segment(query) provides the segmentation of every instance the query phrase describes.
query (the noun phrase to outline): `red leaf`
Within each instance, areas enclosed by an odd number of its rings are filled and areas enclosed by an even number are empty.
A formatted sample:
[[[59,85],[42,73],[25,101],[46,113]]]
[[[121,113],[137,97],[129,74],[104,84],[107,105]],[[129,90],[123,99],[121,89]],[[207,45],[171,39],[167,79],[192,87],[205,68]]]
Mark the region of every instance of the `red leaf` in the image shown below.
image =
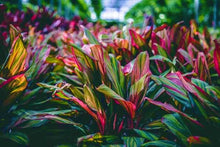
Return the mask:
[[[19,74],[21,75],[17,75],[12,77],[0,84],[0,93],[2,94],[2,92],[6,92],[7,94],[8,95],[1,95],[1,97],[0,98],[2,103],[0,109],[5,110],[6,107],[7,109],[9,105],[10,107],[13,103],[18,97],[19,94],[20,96],[20,93],[24,91],[27,86],[27,82],[26,78],[24,74]]]
[[[123,69],[122,70],[125,76],[126,75],[127,75],[131,73],[134,65],[134,61],[136,60],[134,60],[125,65]]]
[[[136,31],[130,30],[129,29],[129,34],[130,32],[132,46],[133,46],[138,49],[142,49],[140,48],[146,44],[146,43],[143,37],[135,32]]]
[[[132,68],[131,79],[131,83],[134,84],[136,82],[145,75],[147,74],[151,74],[151,72],[149,66],[150,62],[148,53],[147,52],[143,52],[139,54],[135,60],[133,70]]]
[[[209,81],[210,84],[211,80],[211,79],[208,65],[206,59],[206,57],[203,52],[199,52],[197,56],[197,61],[196,59],[194,69],[196,74],[197,73],[199,79],[205,81]]]
[[[218,42],[216,41],[218,40],[214,40],[216,48],[215,46],[215,48],[213,56],[214,56],[214,66],[219,76],[220,76],[220,43]]]
[[[189,143],[190,144],[210,144],[210,140],[208,138],[199,136],[191,136],[187,138],[187,140]]]
[[[13,81],[13,80],[21,78],[21,77],[25,75],[23,74],[19,74],[21,75],[17,75],[12,77],[5,81],[0,84],[0,88],[1,88],[6,85]]]
[[[101,45],[92,45],[90,46],[91,50],[91,51],[94,57],[97,61],[98,65],[98,67],[102,75],[104,76],[106,72],[105,66],[104,63],[105,65],[104,61],[103,48],[102,50]]]
[[[62,91],[61,92],[57,92],[55,95],[65,100],[74,102],[75,103],[81,107],[86,111],[94,118],[98,125],[101,133],[103,134],[104,132],[106,120],[106,116],[104,112],[98,112],[94,113],[88,106],[88,105],[84,103],[84,102],[77,98],[71,95],[72,96],[68,95]]]
[[[171,105],[166,103],[163,103],[159,101],[155,101],[149,98],[144,98],[146,99],[151,103],[162,108],[163,109],[167,111],[175,112],[178,113],[184,117],[188,119],[194,123],[200,126],[204,126],[201,124],[197,121],[186,114],[175,108]]]
[[[163,30],[167,28],[168,25],[166,24],[164,24],[158,27],[154,30],[155,33]]]

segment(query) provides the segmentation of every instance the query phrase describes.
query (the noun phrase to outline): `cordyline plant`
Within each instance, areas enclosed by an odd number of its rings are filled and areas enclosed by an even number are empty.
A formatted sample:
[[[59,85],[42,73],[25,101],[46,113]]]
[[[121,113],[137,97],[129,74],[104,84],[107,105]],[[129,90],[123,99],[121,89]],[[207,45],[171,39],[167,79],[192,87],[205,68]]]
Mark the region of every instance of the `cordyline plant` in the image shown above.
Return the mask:
[[[198,32],[196,24],[192,20],[190,29],[178,23],[171,27],[164,25],[154,29],[150,27],[142,30],[128,25],[121,30],[114,28],[107,29],[98,24],[90,28],[93,34],[83,26],[81,31],[70,29],[66,31],[52,29],[50,34],[35,33],[34,29],[29,30],[26,44],[22,39],[21,35],[18,30],[11,26],[10,33],[11,48],[9,56],[1,61],[0,80],[0,91],[2,95],[0,103],[1,131],[0,139],[5,142],[9,139],[24,145],[39,144],[39,136],[51,136],[45,139],[46,145],[75,144],[78,138],[78,146],[100,146],[104,145],[133,146],[218,146],[220,142],[219,138],[220,124],[220,90],[219,86],[220,66],[220,44],[218,40],[213,41],[212,37],[205,28],[202,34]],[[76,24],[75,28],[81,28]]]
[[[219,121],[219,92],[218,81],[212,81],[211,77],[215,80],[218,76],[212,73],[219,69],[218,54],[219,46],[217,40],[215,49],[211,46],[211,39],[206,30],[204,32],[204,37],[198,33],[183,27],[178,23],[170,29],[165,25],[153,30],[151,29],[145,32],[143,37],[131,29],[128,30],[129,34],[122,39],[113,39],[114,45],[104,45],[100,42],[84,27],[84,41],[86,44],[81,48],[72,44],[68,45],[70,54],[72,54],[72,69],[74,69],[74,74],[70,77],[74,82],[69,83],[68,87],[61,90],[55,91],[54,97],[69,102],[73,102],[85,110],[94,119],[98,126],[100,132],[103,136],[96,134],[79,139],[79,142],[91,142],[100,144],[123,143],[128,145],[134,143],[137,145],[149,146],[153,145],[158,146],[173,146],[175,145],[188,146],[196,144],[213,145],[219,143],[218,135],[216,135],[219,129],[217,125]],[[167,111],[176,113],[166,115],[164,111],[159,110],[154,106],[158,106]],[[210,131],[208,135],[201,132]],[[124,137],[119,139],[113,135]],[[213,48],[214,49],[214,64],[213,63]],[[196,37],[195,34],[200,37],[200,40]],[[155,128],[159,131],[155,133]],[[157,65],[151,67],[148,65]],[[215,83],[218,85],[209,85]],[[175,35],[180,37],[174,37]],[[187,65],[191,65],[186,68]],[[149,69],[154,68],[154,70]]]
[[[78,31],[79,27],[78,29],[79,24],[86,25],[89,23],[85,20],[82,20],[79,16],[75,16],[72,20],[66,20],[62,17],[56,16],[55,11],[51,11],[47,8],[43,7],[44,8],[39,8],[37,12],[32,11],[34,10],[29,9],[25,12],[18,10],[14,12],[8,12],[6,6],[2,4],[0,4],[0,52],[1,50],[0,59],[0,64],[2,64],[5,60],[8,54],[10,47],[8,40],[9,36],[9,26],[12,25],[19,30],[24,34],[27,34],[30,30],[32,33],[43,34],[47,34],[57,29],[64,30],[68,30],[69,32]],[[42,40],[44,36],[45,35],[41,35]]]
[[[66,115],[73,116],[77,114],[77,110],[73,108],[67,104],[63,103],[61,104],[48,98],[48,95],[52,95],[45,89],[40,88],[42,87],[37,87],[36,83],[43,82],[47,82],[46,80],[50,76],[45,72],[50,72],[51,65],[46,62],[46,58],[50,55],[52,48],[46,41],[39,46],[36,45],[35,48],[28,46],[28,47],[24,45],[22,37],[19,31],[15,27],[11,26],[10,31],[11,48],[9,54],[4,63],[5,64],[0,65],[0,90],[1,96],[0,105],[0,117],[1,121],[0,126],[0,139],[2,144],[7,145],[17,145],[19,144],[24,145],[33,144],[37,143],[37,139],[40,134],[41,136],[43,132],[47,134],[53,132],[53,129],[56,129],[60,126],[56,126],[56,124],[65,124],[64,130],[71,130],[77,132],[78,130],[78,134],[82,134],[84,132],[81,127],[81,125],[76,123],[72,120],[66,119]],[[33,129],[37,127],[45,131],[43,131],[33,133]],[[51,128],[49,127],[45,130],[42,126],[47,126],[45,125],[50,124]],[[63,137],[61,136],[58,142],[62,141]],[[75,135],[69,131],[69,132],[73,137]],[[44,106],[47,104],[49,106]],[[28,137],[32,136],[32,138]],[[65,136],[65,140],[67,139]],[[42,144],[38,143],[40,145]]]

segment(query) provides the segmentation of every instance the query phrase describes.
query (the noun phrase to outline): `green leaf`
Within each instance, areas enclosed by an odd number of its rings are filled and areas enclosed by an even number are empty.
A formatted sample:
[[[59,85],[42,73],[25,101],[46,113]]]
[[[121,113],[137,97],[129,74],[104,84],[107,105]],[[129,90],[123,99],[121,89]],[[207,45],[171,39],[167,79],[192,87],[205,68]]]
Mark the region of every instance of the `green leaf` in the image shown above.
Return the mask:
[[[149,78],[150,76],[146,74],[147,75],[145,75],[132,85],[131,85],[130,89],[129,100],[135,104],[137,106],[141,104],[141,101],[145,95],[145,94],[147,90],[147,88],[145,88],[149,85],[146,84],[147,79],[149,82]]]
[[[216,128],[220,128],[220,118],[219,118],[215,116],[211,116],[210,118],[209,116],[209,119],[213,126],[218,127]]]
[[[84,146],[88,145],[89,146],[94,145],[98,146],[102,145],[106,146],[103,144],[112,144],[116,143],[121,142],[121,141],[118,136],[108,135],[102,135],[99,133],[94,133],[96,134],[92,134],[84,136],[83,136],[77,139],[77,141],[79,146],[83,146],[84,144]]]
[[[4,139],[8,139],[12,140],[12,141],[17,143],[21,145],[28,146],[29,142],[29,141],[28,137],[24,134],[20,132],[10,132],[12,133],[8,133],[1,135],[0,134],[0,138]]]
[[[124,147],[124,145],[120,144],[113,144],[109,145],[103,145],[100,147]]]
[[[72,86],[69,88],[71,90],[72,94],[79,98],[79,99],[83,100],[84,98],[83,90],[82,89],[84,88]]]
[[[163,147],[176,147],[177,146],[175,142],[166,140],[158,140],[156,141],[152,141],[145,143],[140,146],[145,147],[152,146]]]
[[[85,65],[91,69],[94,70],[95,68],[95,61],[97,60],[88,53],[83,50],[79,47],[73,44],[70,45],[74,48],[73,49],[74,53],[77,58],[77,59],[81,59],[80,61],[82,62],[79,62],[83,65]]]
[[[57,72],[52,74],[56,75],[57,74],[58,75],[62,78],[66,80],[64,81],[69,80],[67,81],[73,85],[78,85],[82,86],[82,84],[79,78],[77,78],[79,77],[75,75],[71,75],[63,73],[62,72],[58,73]]]
[[[187,62],[193,66],[193,62],[191,57],[190,56],[188,52],[183,49],[178,49],[178,53],[179,53],[183,56],[186,61]]]
[[[63,118],[57,115],[63,114],[73,111],[71,110],[67,110],[53,111],[49,109],[46,110],[36,111],[27,111],[23,110],[24,114],[20,116],[20,118],[14,125],[14,127],[18,125],[20,126],[20,124],[23,128],[34,127],[40,126],[47,122],[45,121],[47,120],[51,120],[57,122],[57,123],[66,124],[72,125],[83,132],[84,133],[85,133],[83,129],[82,130],[82,125],[78,123],[76,123],[70,119]],[[22,111],[16,113],[22,113]]]
[[[150,62],[149,60],[149,56],[147,52],[145,51],[146,52],[142,52],[136,57],[133,68],[131,75],[131,84],[134,84],[136,82],[146,74],[151,74],[149,67]]]
[[[93,34],[86,28],[82,26],[80,27],[82,27],[84,31],[84,35],[88,38],[90,44],[94,44],[99,45],[99,43]]]
[[[215,93],[215,92],[214,88],[215,90],[214,86],[212,89],[212,86],[211,86],[207,83],[199,79],[192,78],[191,81],[192,83],[199,87],[203,90],[210,96],[216,99],[215,100],[219,99],[217,97],[217,95],[219,93]]]
[[[112,88],[116,93],[122,97],[124,97],[124,93],[125,79],[124,74],[123,74],[121,66],[117,59],[113,56],[112,55],[108,56],[106,53],[104,60],[105,59],[106,68],[108,80],[111,82]]]
[[[86,85],[84,85],[84,90],[83,88],[84,94],[84,100],[87,105],[95,111],[100,112],[102,111],[101,105],[100,105],[99,101],[95,95],[92,89]]]
[[[181,117],[176,113],[174,114],[168,114],[163,117],[162,121],[169,129],[174,135],[176,135],[177,138],[182,141],[182,143],[186,146],[188,145],[187,138],[192,135],[190,131],[186,125],[185,124]]]
[[[159,45],[157,45],[157,49],[160,55],[163,57],[167,58],[169,61],[168,56],[168,55],[165,49],[164,49]]]
[[[148,140],[154,141],[159,139],[157,136],[147,131],[135,129],[134,130],[139,136],[144,138]]]
[[[165,61],[170,64],[167,65],[170,65],[175,66],[171,60],[166,57],[159,55],[155,55],[151,57],[150,56],[150,60],[156,60],[164,62]]]
[[[104,133],[105,125],[106,121],[106,117],[105,112],[101,111],[97,111],[96,113],[92,111],[90,107],[86,103],[79,99],[64,91],[59,91],[61,92],[57,92],[55,95],[59,97],[63,100],[69,101],[73,102],[78,105],[82,108],[94,118],[98,125],[100,133]]]
[[[95,113],[89,108],[87,104],[84,103],[84,102],[77,98],[73,96],[66,92],[62,91],[59,92],[58,91],[55,95],[61,98],[62,100],[71,101],[75,103],[81,107],[86,111],[96,120],[98,120],[98,119]]]
[[[145,99],[146,99],[151,103],[162,108],[163,109],[167,111],[175,112],[190,120],[191,121],[196,124],[202,126],[200,123],[185,113],[184,113],[181,111],[177,109],[171,105],[166,103],[167,102],[163,103],[159,101],[155,101],[151,99],[145,97]]]
[[[129,97],[129,100],[137,106],[135,107],[139,107],[141,104],[142,100],[144,97],[146,93],[147,89],[151,74],[151,72],[149,68],[149,56],[147,52],[141,52],[136,58],[134,64],[133,69],[131,73],[131,85]]]
[[[197,115],[197,118],[199,115],[203,116],[207,121],[208,117],[207,112],[204,108],[201,103],[196,100],[196,99],[192,97],[190,93],[188,94],[192,105],[192,107],[194,111]],[[199,114],[196,113],[199,112]]]
[[[46,46],[44,46],[40,48],[35,48],[35,51],[33,51],[35,55],[32,60],[32,63],[29,68],[25,73],[25,75],[26,75],[28,79],[34,79],[36,78],[49,67],[49,64],[45,62],[47,61],[48,63],[48,61],[54,63],[58,62],[56,61],[54,61],[55,60],[51,57],[49,57],[50,51],[50,47],[45,45]],[[50,61],[51,59],[52,61]]]
[[[36,88],[25,93],[25,94],[20,100],[21,103],[25,103],[26,102],[32,98],[38,93],[39,93],[39,91],[43,88],[40,87],[38,87]]]
[[[100,92],[113,99],[119,102],[124,109],[129,113],[132,118],[134,118],[135,114],[136,106],[132,103],[129,101],[127,101],[123,98],[110,88],[108,87],[104,84],[101,85],[96,89]]]
[[[22,124],[18,126],[21,128],[30,128],[39,127],[47,123],[48,122],[45,118],[45,120],[28,120]]]
[[[7,80],[5,79],[0,77],[0,84],[1,84]]]
[[[177,82],[176,84],[174,80],[170,80],[166,78],[162,77],[159,78],[159,79],[164,86],[165,91],[166,89],[167,94],[168,94],[175,99],[186,106],[186,107],[190,107],[189,98],[188,98],[186,90],[181,87]]]
[[[124,145],[125,143],[126,147],[139,147],[143,144],[144,140],[143,138],[135,137],[122,137],[123,141],[124,139]]]

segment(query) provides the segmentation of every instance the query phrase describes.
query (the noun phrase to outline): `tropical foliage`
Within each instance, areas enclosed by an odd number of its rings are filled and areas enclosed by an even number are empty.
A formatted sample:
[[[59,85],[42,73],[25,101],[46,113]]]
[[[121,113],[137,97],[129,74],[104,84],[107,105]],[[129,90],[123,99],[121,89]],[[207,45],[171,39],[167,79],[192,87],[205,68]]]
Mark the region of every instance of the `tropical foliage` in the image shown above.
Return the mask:
[[[42,32],[38,25],[32,25],[28,28],[23,28],[22,24],[11,26],[0,33],[5,36],[1,50],[4,53],[1,58],[0,69],[0,91],[1,95],[0,102],[0,136],[1,144],[7,145],[36,146],[54,146],[65,145],[72,146],[76,145],[81,146],[218,146],[220,142],[220,79],[220,43],[218,38],[213,38],[205,27],[203,32],[199,32],[195,21],[191,21],[189,29],[179,22],[171,26],[164,24],[156,28],[151,27],[137,28],[129,24],[122,28],[114,27],[106,28],[99,23],[94,24],[88,23],[83,24],[79,19],[71,21],[65,29],[56,29],[61,27],[50,27],[50,31]],[[32,16],[40,17],[41,11]],[[5,19],[0,22],[4,24]]]
[[[154,20],[156,24],[161,25],[164,23],[168,23],[168,24],[172,25],[177,21],[184,21],[185,25],[188,25],[190,21],[192,18],[196,19],[200,26],[215,26],[219,25],[215,17],[219,17],[220,13],[217,9],[219,8],[220,4],[217,0],[208,0],[210,1],[202,0],[141,0],[128,11],[125,17],[126,19],[131,18],[136,18],[133,20],[137,23],[142,23],[144,19],[143,17],[143,13],[153,16],[156,19]]]

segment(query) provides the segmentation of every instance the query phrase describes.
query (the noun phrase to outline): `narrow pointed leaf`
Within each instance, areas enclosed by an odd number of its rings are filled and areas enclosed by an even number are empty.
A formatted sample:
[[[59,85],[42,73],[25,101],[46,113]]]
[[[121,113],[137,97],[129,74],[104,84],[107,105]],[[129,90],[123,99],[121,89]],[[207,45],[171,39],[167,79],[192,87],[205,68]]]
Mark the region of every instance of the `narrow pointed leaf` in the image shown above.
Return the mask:
[[[106,72],[104,61],[104,57],[103,50],[100,45],[91,45],[91,51],[95,59],[97,60],[98,64],[98,68],[102,75],[104,76]]]
[[[1,139],[9,139],[17,143],[22,146],[28,146],[29,142],[29,138],[24,134],[20,132],[10,132],[12,133],[8,133],[1,135],[0,136]]]
[[[17,75],[12,77],[0,84],[0,89],[1,97],[0,99],[2,103],[1,104],[1,108],[3,109],[7,108],[12,105],[21,93],[22,92],[24,91],[27,86],[27,82],[26,78],[24,74],[20,74],[22,75]]]
[[[134,84],[136,82],[142,77],[146,74],[151,74],[149,67],[150,62],[149,60],[149,56],[147,52],[141,52],[137,57],[135,60],[133,68],[131,75],[131,83]]]
[[[123,71],[124,75],[127,75],[131,73],[132,72],[135,60],[130,61],[128,64],[125,65],[122,71]]]
[[[186,126],[181,118],[178,114],[168,114],[163,117],[162,121],[169,129],[173,134],[177,136],[177,138],[183,142],[186,147],[188,144],[187,139],[190,135],[191,137],[191,133],[187,126]]]
[[[192,145],[194,144],[195,146],[195,144],[204,145],[211,145],[211,143],[209,139],[205,137],[197,136],[191,136],[187,138],[187,140],[191,146]]]
[[[158,78],[164,86],[165,89],[167,93],[168,94],[175,99],[181,103],[188,107],[190,107],[189,98],[188,98],[186,90],[183,89],[180,84],[182,82],[178,82],[178,78],[176,81],[176,77],[171,79],[169,75],[168,76],[169,79],[162,77]]]
[[[92,111],[90,107],[85,103],[79,99],[67,93],[68,92],[60,91],[62,92],[57,92],[55,95],[59,97],[64,100],[69,101],[71,101],[78,105],[82,108],[94,118],[98,125],[100,131],[103,135],[104,132],[106,120],[106,116],[104,112],[100,111],[102,112],[96,112],[96,113]]]
[[[99,45],[99,43],[93,34],[86,28],[82,26],[83,29],[86,37],[87,37],[90,44],[95,44]]]
[[[112,88],[116,93],[122,97],[124,97],[124,91],[125,81],[125,77],[122,71],[122,69],[121,65],[115,57],[111,55],[106,54],[104,59],[105,59],[106,68],[107,76],[110,82],[111,82]]]
[[[220,43],[217,42],[217,40],[215,40],[215,48],[213,56],[214,56],[214,66],[219,76],[220,76]]]
[[[191,121],[196,124],[202,126],[200,123],[193,118],[186,114],[175,108],[171,105],[166,103],[163,103],[159,101],[155,101],[151,99],[147,98],[144,99],[146,99],[151,103],[162,108],[163,109],[167,111],[175,112],[190,120]]]
[[[147,131],[135,129],[134,130],[139,136],[144,138],[148,140],[155,141],[153,140],[158,140],[159,138],[155,135]]]
[[[87,105],[95,111],[97,111],[101,113],[102,109],[101,110],[101,106],[98,99],[97,98],[91,88],[86,85],[85,84],[83,91],[84,89],[84,100]]]
[[[129,34],[130,32],[132,46],[136,47],[138,49],[142,49],[142,48],[146,43],[143,37],[135,32],[136,31],[130,30],[129,29]]]
[[[13,42],[12,47],[10,51],[9,56],[5,64],[0,71],[0,76],[3,77],[8,78],[17,74],[19,74],[25,70],[25,61],[27,54],[27,52],[24,46],[21,36],[17,36]]]
[[[122,138],[124,141],[124,143],[126,147],[138,147],[142,145],[144,141],[144,139],[139,137],[124,137]]]
[[[60,98],[65,100],[74,102],[75,103],[80,106],[86,111],[96,120],[98,120],[98,119],[95,113],[89,108],[87,104],[84,103],[84,102],[77,98],[73,96],[69,95],[68,96],[66,92],[65,94],[62,90],[62,92],[58,92],[57,91],[56,96],[60,97]]]
[[[141,147],[146,147],[150,146],[151,147],[151,146],[164,147],[176,147],[177,146],[175,142],[167,140],[155,140],[157,141],[152,141],[142,144]]]
[[[208,65],[206,59],[205,55],[203,54],[205,53],[199,52],[197,56],[197,60],[196,60],[194,69],[197,74],[199,78],[200,79],[204,81],[208,81],[210,84],[211,80],[211,79]]]
[[[110,88],[103,84],[101,85],[97,88],[98,91],[115,100],[120,103],[123,108],[129,113],[132,118],[134,118],[135,114],[135,112],[136,106],[132,103],[129,101],[127,101],[115,92]]]

